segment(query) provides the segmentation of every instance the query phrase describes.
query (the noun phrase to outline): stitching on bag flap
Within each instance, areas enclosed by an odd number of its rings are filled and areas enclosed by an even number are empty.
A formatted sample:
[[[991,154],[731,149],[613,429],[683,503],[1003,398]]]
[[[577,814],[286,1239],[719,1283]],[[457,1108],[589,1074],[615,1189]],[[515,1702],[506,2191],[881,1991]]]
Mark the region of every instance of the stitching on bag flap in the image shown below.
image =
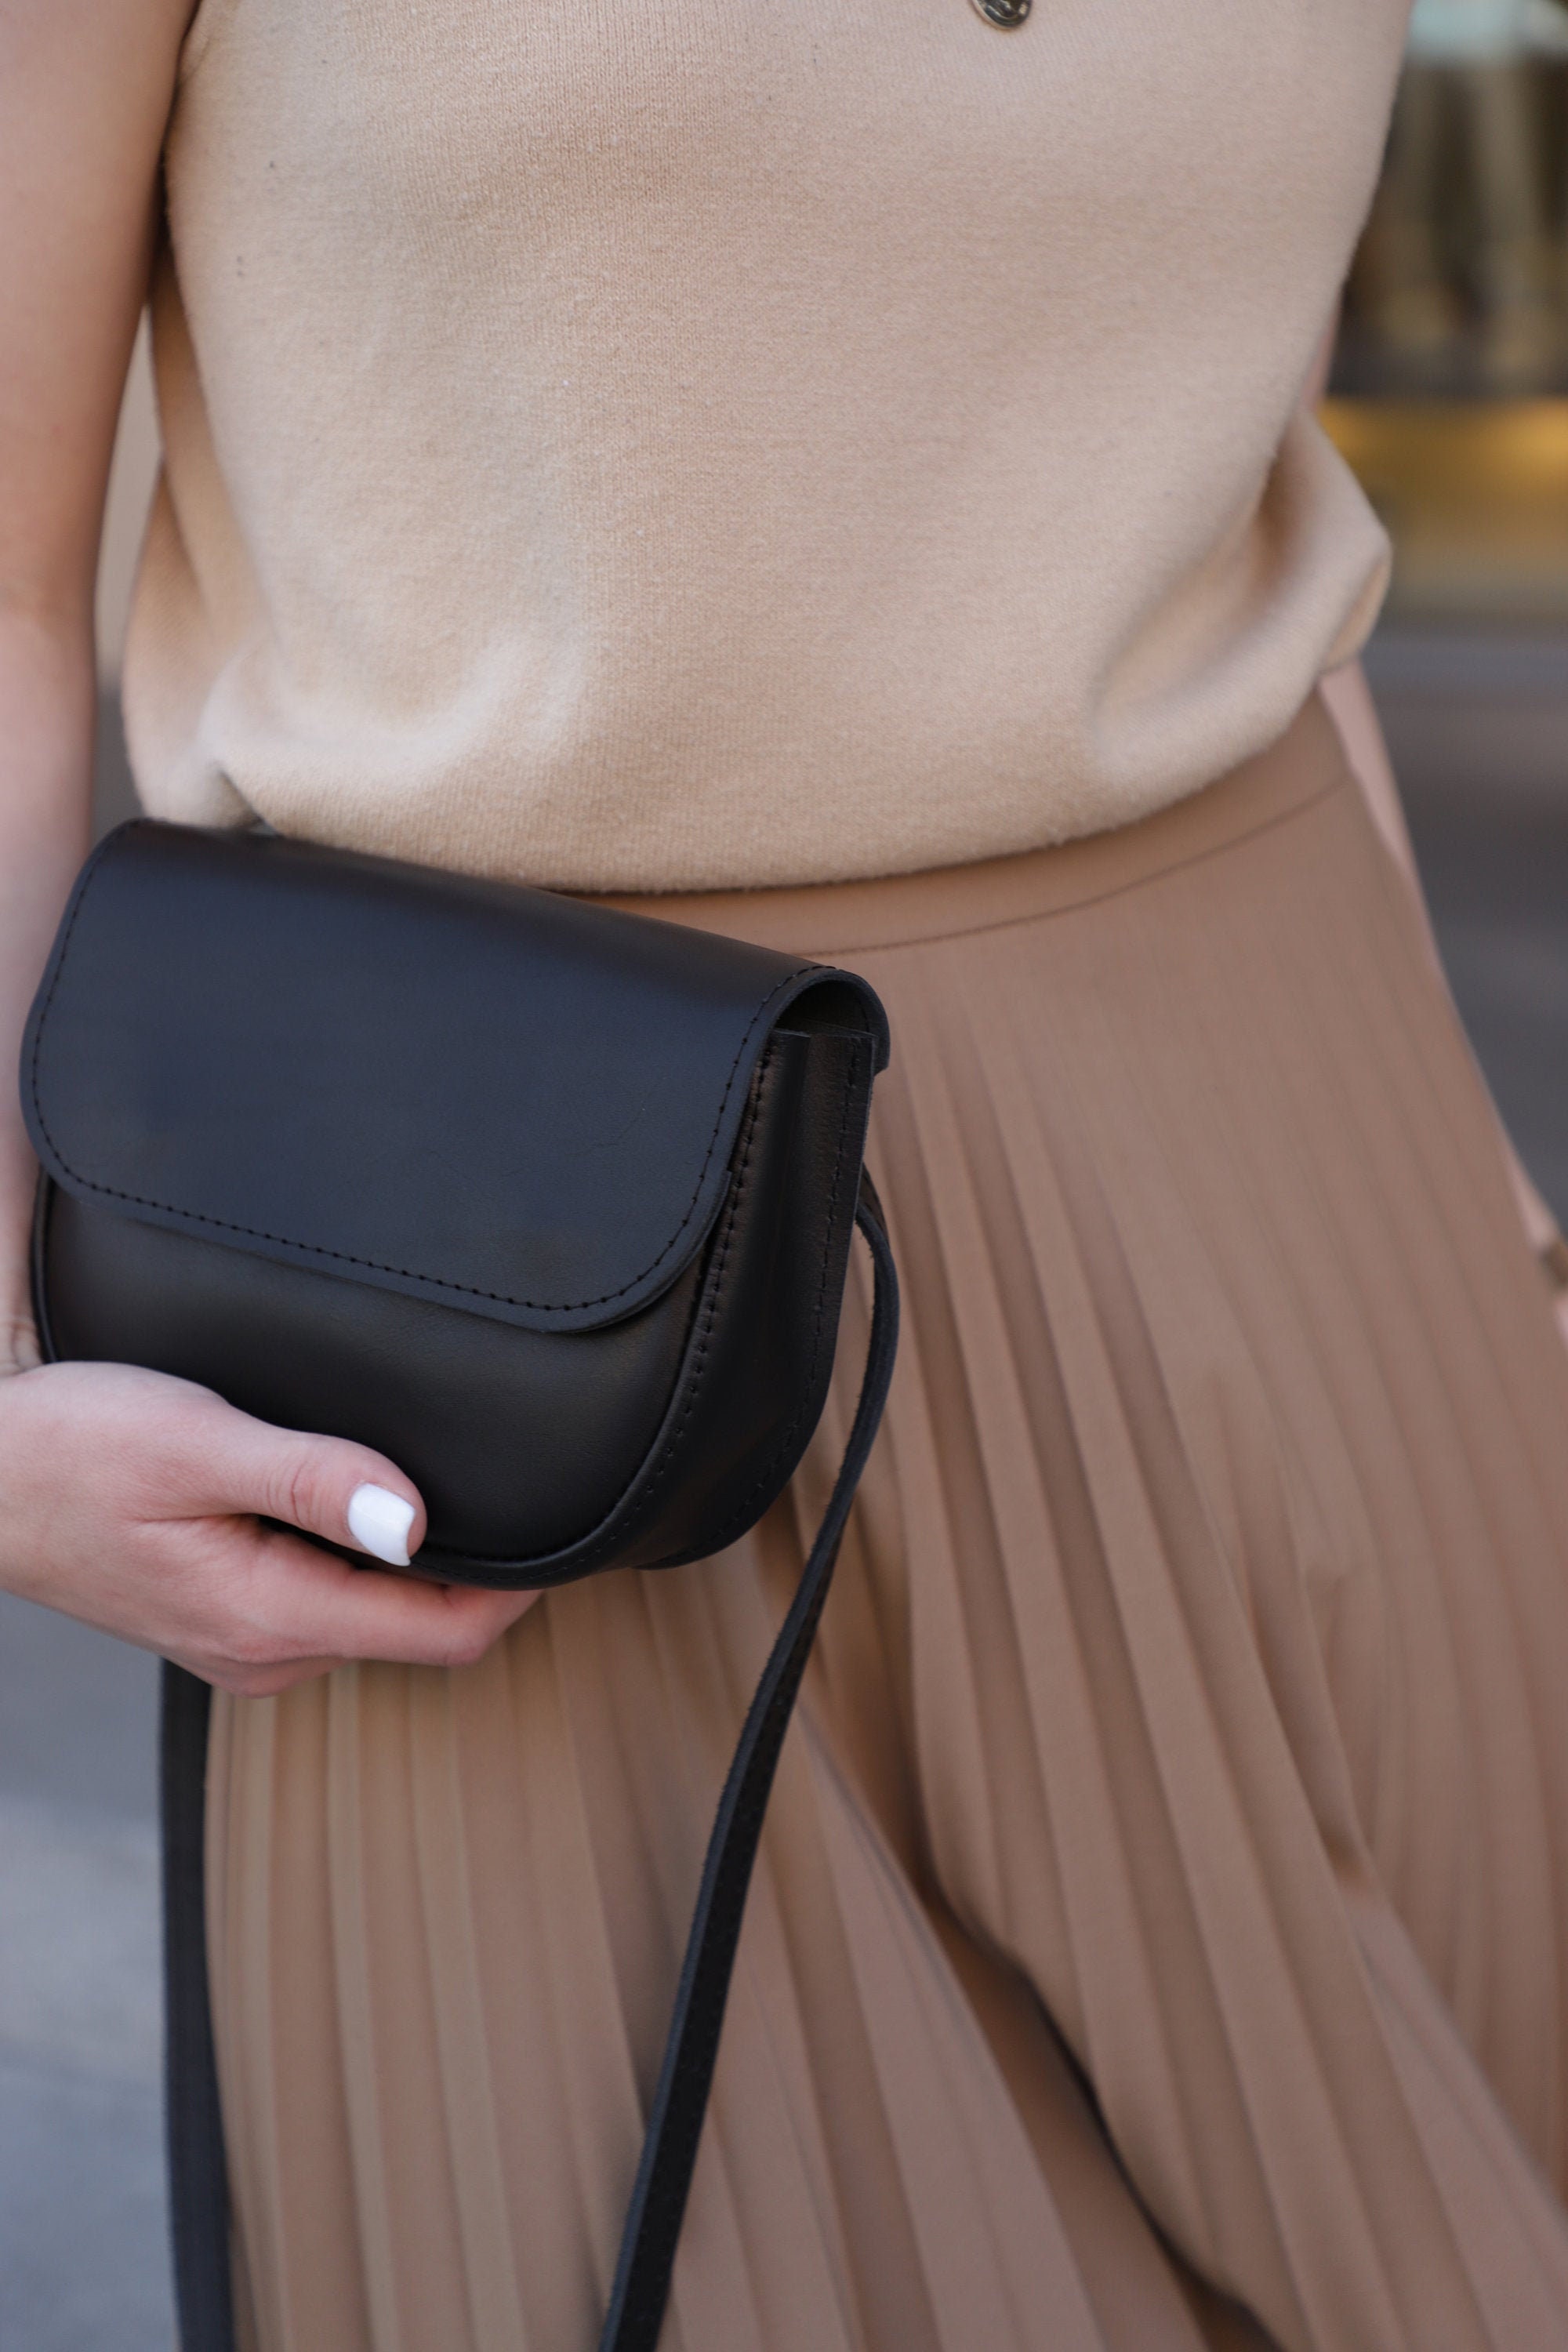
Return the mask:
[[[102,1196],[276,1246],[494,1303],[541,1312],[573,1312],[615,1303],[654,1274],[684,1236],[703,1189],[741,1066],[769,1005],[805,974],[820,967],[809,961],[796,965],[760,999],[749,1019],[725,1081],[719,1108],[692,1192],[671,1235],[641,1271],[614,1289],[597,1297],[576,1301],[528,1299],[279,1234],[97,1181],[71,1166],[46,1120],[39,1091],[39,1068],[44,1037],[79,915],[104,861],[100,855],[84,877],[64,935],[36,1029],[28,1073],[29,1094],[38,1128],[61,1170],[72,1182]]]

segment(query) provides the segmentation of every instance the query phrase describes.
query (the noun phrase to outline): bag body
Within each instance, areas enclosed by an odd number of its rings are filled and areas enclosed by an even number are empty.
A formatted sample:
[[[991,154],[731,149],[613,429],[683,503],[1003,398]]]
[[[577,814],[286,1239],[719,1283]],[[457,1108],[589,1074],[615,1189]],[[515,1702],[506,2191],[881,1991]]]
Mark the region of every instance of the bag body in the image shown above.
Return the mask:
[[[655,2352],[712,2075],[747,1889],[777,1760],[895,1362],[899,1294],[885,1224],[861,1162],[874,1078],[889,1053],[883,1008],[858,976],[702,931],[510,885],[451,876],[265,835],[134,822],[109,836],[81,872],[23,1040],[22,1106],[40,1166],[32,1263],[36,1313],[47,1358],[123,1360],[202,1382],[261,1419],[363,1441],[399,1463],[425,1496],[430,1533],[413,1567],[442,1580],[529,1589],[613,1568],[666,1568],[720,1550],[755,1523],[792,1475],[826,1402],[853,1231],[869,1244],[876,1281],[866,1378],[832,1499],[747,1714],[714,1822],[600,2343],[602,2352]],[[175,2278],[183,2352],[234,2352],[226,2179],[206,1979],[203,1869],[206,1688],[167,1666],[162,1737],[168,2129]]]
[[[887,1056],[887,1024],[872,992],[851,976],[701,932],[511,886],[464,879],[256,834],[219,834],[137,821],[110,836],[82,874],[41,987],[23,1052],[23,1106],[42,1169],[33,1269],[40,1331],[50,1357],[129,1360],[208,1385],[260,1419],[368,1443],[399,1464],[426,1496],[430,1536],[415,1566],[448,1580],[517,1587],[555,1584],[606,1566],[664,1566],[715,1551],[751,1527],[791,1476],[826,1397],[873,1076]]]

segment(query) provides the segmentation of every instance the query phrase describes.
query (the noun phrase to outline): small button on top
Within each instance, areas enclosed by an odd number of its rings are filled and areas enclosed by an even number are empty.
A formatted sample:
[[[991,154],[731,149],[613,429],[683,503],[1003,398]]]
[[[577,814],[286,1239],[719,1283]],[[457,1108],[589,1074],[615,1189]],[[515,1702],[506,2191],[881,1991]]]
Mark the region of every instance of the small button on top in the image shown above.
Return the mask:
[[[973,0],[973,5],[980,16],[989,23],[1000,28],[1010,28],[1022,25],[1030,13],[1032,0]]]

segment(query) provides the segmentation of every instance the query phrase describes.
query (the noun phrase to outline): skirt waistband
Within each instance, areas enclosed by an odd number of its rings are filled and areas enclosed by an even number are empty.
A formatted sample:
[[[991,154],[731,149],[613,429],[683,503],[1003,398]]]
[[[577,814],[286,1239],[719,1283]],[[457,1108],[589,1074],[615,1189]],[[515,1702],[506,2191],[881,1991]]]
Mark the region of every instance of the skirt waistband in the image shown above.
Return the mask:
[[[1313,693],[1282,738],[1212,784],[1138,823],[1058,845],[966,865],[868,880],[758,889],[604,898],[603,903],[805,954],[843,955],[995,928],[1078,908],[1212,854],[1311,804],[1349,780],[1338,732],[1319,694]]]

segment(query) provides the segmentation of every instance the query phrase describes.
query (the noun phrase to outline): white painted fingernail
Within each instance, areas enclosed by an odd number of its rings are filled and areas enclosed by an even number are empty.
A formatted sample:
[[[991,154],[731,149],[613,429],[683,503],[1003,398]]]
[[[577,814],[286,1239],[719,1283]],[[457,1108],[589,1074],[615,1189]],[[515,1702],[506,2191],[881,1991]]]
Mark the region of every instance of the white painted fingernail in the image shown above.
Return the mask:
[[[346,1510],[349,1530],[355,1542],[376,1558],[393,1566],[406,1567],[410,1561],[407,1540],[415,1515],[415,1507],[393,1492],[374,1484],[367,1483],[356,1487]]]

